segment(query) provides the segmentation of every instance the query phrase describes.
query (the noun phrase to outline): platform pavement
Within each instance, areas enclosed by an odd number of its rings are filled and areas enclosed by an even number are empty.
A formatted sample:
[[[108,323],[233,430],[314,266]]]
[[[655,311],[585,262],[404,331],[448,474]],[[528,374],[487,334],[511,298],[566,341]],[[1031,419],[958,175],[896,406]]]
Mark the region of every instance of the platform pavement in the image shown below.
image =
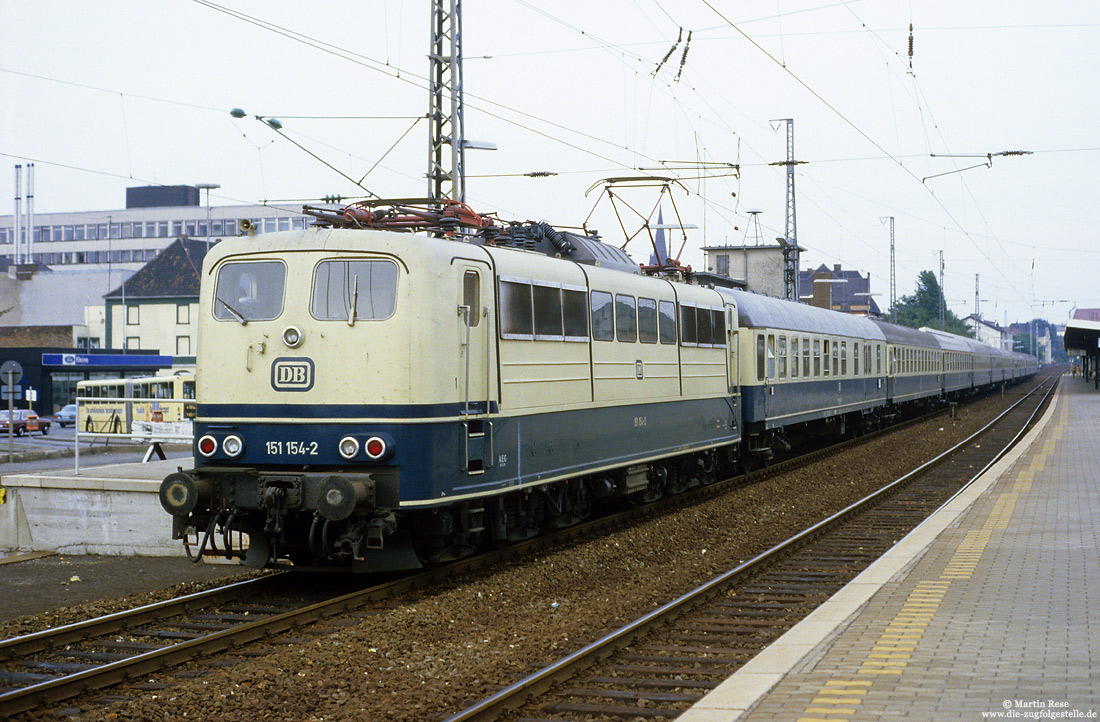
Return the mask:
[[[1016,449],[826,603],[677,719],[681,722],[770,722],[774,720],[848,722],[868,720],[1096,719],[1100,711],[1100,436],[1100,396],[1080,378],[1064,378],[1055,400],[1039,423]]]

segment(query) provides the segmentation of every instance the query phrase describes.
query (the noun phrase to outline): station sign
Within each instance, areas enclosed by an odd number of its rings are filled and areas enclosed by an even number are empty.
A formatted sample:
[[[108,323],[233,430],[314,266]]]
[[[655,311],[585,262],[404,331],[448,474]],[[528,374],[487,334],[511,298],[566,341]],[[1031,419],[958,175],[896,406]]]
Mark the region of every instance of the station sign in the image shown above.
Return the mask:
[[[153,368],[168,367],[173,365],[174,357],[169,356],[146,354],[96,354],[74,353],[42,353],[42,366],[63,367],[95,368],[129,366]]]

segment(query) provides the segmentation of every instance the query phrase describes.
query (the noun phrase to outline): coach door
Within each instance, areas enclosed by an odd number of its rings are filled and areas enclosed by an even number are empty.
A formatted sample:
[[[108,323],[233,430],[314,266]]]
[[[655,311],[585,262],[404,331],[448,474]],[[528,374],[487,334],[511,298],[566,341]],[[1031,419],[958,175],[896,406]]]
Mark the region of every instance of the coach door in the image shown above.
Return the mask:
[[[460,376],[462,403],[461,413],[464,418],[465,441],[464,468],[469,475],[482,474],[493,463],[493,430],[489,415],[493,385],[491,356],[492,352],[489,311],[492,296],[491,277],[488,265],[464,262],[459,264],[458,319],[461,372]]]

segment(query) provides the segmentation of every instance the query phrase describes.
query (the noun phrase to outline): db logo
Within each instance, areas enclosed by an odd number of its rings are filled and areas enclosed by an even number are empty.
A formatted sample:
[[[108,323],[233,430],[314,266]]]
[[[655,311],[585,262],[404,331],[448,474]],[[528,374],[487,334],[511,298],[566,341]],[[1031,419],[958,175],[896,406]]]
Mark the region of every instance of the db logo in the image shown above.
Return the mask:
[[[273,361],[271,369],[271,387],[277,391],[286,391],[301,392],[310,390],[314,383],[314,364],[312,360],[307,358],[280,358]]]

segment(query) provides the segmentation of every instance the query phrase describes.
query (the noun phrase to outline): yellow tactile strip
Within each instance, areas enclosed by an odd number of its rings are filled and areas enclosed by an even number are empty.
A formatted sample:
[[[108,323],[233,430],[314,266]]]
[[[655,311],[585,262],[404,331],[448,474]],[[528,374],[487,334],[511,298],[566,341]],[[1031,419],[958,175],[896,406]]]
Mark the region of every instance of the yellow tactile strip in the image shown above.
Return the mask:
[[[897,613],[887,624],[856,672],[864,678],[829,680],[820,689],[797,722],[850,722],[877,675],[901,676],[924,633],[954,581],[969,579],[975,573],[994,531],[1002,531],[1008,528],[1019,497],[1030,490],[1035,474],[1046,466],[1062,437],[1068,415],[1068,403],[1062,398],[1056,420],[1044,442],[1025,467],[1021,467],[1011,488],[998,494],[982,527],[967,533],[937,579],[918,582]]]

